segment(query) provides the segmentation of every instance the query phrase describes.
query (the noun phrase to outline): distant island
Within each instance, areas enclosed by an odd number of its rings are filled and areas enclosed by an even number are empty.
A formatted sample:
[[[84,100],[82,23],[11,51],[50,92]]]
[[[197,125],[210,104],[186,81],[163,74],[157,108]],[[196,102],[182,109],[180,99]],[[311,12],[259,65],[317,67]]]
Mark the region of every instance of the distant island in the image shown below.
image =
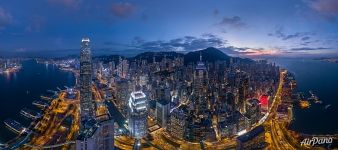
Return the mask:
[[[338,63],[338,57],[329,58],[323,57],[325,58],[317,58],[313,60],[316,60],[325,62]]]

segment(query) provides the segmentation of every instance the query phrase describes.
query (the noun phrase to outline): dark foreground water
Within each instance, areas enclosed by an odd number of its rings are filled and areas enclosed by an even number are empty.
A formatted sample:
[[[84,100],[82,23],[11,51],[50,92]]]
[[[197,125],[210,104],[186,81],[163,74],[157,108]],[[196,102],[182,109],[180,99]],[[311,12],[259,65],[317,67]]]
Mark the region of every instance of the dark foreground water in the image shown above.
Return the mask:
[[[281,66],[284,67],[295,74],[297,82],[298,91],[304,92],[306,95],[310,89],[315,92],[319,99],[323,101],[323,104],[319,104],[311,103],[310,109],[300,109],[298,105],[294,105],[294,117],[295,119],[290,126],[293,130],[309,134],[338,134],[338,63],[324,62],[308,59],[276,59],[272,61],[274,61]],[[324,109],[326,105],[332,105],[328,109]]]
[[[0,75],[0,142],[2,143],[9,140],[16,136],[13,132],[6,128],[3,122],[6,118],[11,118],[27,126],[31,121],[20,115],[20,110],[25,107],[33,109],[38,110],[38,109],[30,103],[35,100],[39,100],[41,94],[46,94],[46,90],[50,89],[55,91],[57,87],[63,88],[63,86],[73,86],[75,83],[75,79],[73,74],[69,72],[65,72],[60,70],[56,67],[52,65],[37,64],[35,61],[31,60],[23,62],[23,68],[18,72],[13,74],[7,75],[6,74]]]

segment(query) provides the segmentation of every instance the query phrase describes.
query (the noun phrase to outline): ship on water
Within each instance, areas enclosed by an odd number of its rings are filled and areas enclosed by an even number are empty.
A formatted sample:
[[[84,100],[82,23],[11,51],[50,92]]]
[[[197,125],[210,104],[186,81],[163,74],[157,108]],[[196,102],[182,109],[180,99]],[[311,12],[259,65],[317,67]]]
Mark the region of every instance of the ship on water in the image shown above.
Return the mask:
[[[30,119],[37,119],[41,117],[41,114],[32,110],[27,108],[23,108],[20,112],[20,114]]]
[[[39,108],[42,108],[43,109],[49,106],[48,103],[42,101],[37,100],[35,101],[34,101],[31,103]]]
[[[20,134],[26,131],[26,128],[18,122],[12,119],[6,119],[4,122],[4,123],[6,126],[8,128],[16,133]]]
[[[52,98],[45,96],[41,95],[40,97],[42,100],[51,101],[52,99]]]
[[[320,101],[318,97],[315,95],[313,91],[309,91],[309,93],[311,96],[311,97],[307,99],[314,101],[316,103],[322,104],[321,103],[323,102],[321,101]]]

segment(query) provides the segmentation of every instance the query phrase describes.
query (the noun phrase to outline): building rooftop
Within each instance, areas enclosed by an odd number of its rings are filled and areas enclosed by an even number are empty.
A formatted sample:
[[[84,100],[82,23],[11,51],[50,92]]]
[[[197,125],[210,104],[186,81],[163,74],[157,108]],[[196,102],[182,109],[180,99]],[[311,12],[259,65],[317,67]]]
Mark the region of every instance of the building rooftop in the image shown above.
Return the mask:
[[[253,138],[257,137],[257,136],[265,131],[264,127],[261,125],[259,126],[258,126],[252,130],[243,135],[242,135],[238,137],[237,136],[237,140],[242,142],[246,142],[253,139]]]
[[[147,96],[141,91],[135,91],[137,92],[132,92],[131,95],[133,98],[134,99],[146,98],[145,97]]]
[[[91,120],[84,121],[83,124],[83,128],[81,128],[80,132],[77,138],[79,140],[84,140],[84,139],[92,137],[92,136],[95,132],[98,127],[98,124],[96,120],[94,119],[89,119]]]

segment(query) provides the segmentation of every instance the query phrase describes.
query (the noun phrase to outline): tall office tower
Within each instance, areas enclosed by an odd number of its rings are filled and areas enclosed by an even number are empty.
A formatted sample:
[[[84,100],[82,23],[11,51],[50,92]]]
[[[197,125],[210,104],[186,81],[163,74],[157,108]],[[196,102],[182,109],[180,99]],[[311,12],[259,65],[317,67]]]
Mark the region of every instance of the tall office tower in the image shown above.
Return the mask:
[[[79,134],[76,141],[76,150],[114,150],[114,122],[111,116],[104,120],[99,121],[95,119],[95,104],[92,98],[91,81],[92,83],[92,68],[91,51],[89,45],[90,41],[89,38],[83,38],[82,41],[80,59],[80,76],[79,80],[80,86],[80,90],[81,126]]]
[[[129,69],[129,64],[128,60],[124,59],[122,62],[122,78],[127,78],[128,73]]]
[[[194,93],[198,96],[203,96],[206,90],[205,88],[207,85],[208,74],[207,69],[203,61],[202,60],[202,55],[200,55],[200,60],[197,64],[196,69],[195,67],[194,78]]]
[[[129,101],[129,120],[128,125],[130,133],[131,136],[137,139],[141,139],[143,137],[147,135],[147,131],[148,129],[147,125],[148,107],[148,101],[146,95],[141,91],[137,91],[131,93]]]
[[[131,85],[129,81],[124,79],[119,81],[116,84],[116,90],[117,106],[121,111],[122,109],[122,114],[127,115],[128,105],[128,100],[131,90],[130,92],[130,87]]]
[[[111,119],[106,120],[99,122],[95,121],[97,120],[92,119],[85,122],[85,128],[82,128],[78,137],[77,136],[76,145],[76,150],[114,150],[114,121]]]
[[[156,102],[156,120],[159,125],[163,128],[166,128],[168,123],[170,110],[170,106],[169,101],[162,99]]]
[[[246,112],[245,107],[246,99],[248,95],[249,89],[249,79],[245,74],[240,81],[240,83],[238,91],[238,100],[237,107],[239,111],[240,109],[240,112],[244,113]]]
[[[187,127],[188,122],[186,121],[188,113],[187,111],[184,111],[184,109],[178,108],[179,109],[174,109],[170,115],[170,119],[169,123],[168,130],[171,136],[173,136],[181,140],[185,139],[185,138]]]
[[[92,99],[92,92],[91,88],[92,76],[92,68],[91,51],[89,45],[90,41],[89,38],[83,38],[82,41],[81,45],[80,62],[80,76],[79,80],[80,86],[80,99],[81,117],[81,121],[90,120],[88,119],[94,118],[95,113],[94,108],[95,110],[94,102]]]
[[[122,65],[123,60],[121,56],[119,56],[119,61],[117,67],[117,75],[122,78],[123,68],[123,63]]]
[[[226,101],[228,108],[227,107],[228,111],[232,112],[230,111],[235,111],[236,109],[235,97],[233,93],[229,92],[227,93],[226,94]]]
[[[251,125],[259,121],[260,117],[260,101],[257,99],[249,99],[246,103],[246,111],[247,109],[246,113],[249,118],[250,116],[250,123]]]
[[[193,92],[197,99],[196,98],[197,106],[196,104],[197,110],[198,111],[203,111],[207,109],[207,102],[206,98],[208,81],[208,72],[206,67],[203,61],[202,60],[202,55],[200,55],[200,60],[197,65],[194,72],[194,77]]]

